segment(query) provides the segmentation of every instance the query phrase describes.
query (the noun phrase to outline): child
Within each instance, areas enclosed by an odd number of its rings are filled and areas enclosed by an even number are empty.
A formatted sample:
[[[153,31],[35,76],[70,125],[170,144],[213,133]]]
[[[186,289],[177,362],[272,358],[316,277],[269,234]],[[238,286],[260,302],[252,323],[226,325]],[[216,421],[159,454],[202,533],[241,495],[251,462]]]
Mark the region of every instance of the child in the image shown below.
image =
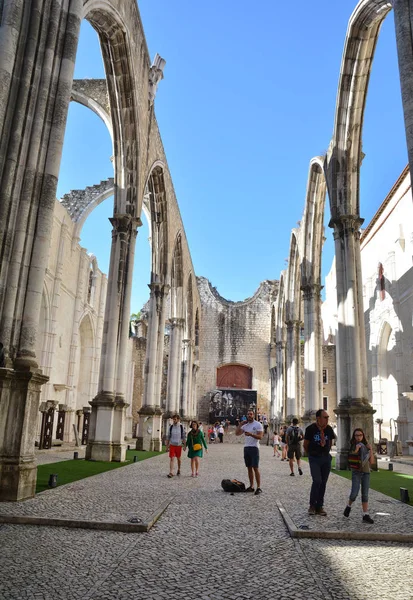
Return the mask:
[[[374,457],[371,446],[367,441],[362,428],[356,428],[353,433],[350,443],[350,452],[359,455],[360,461],[360,470],[352,469],[352,485],[349,500],[344,512],[344,516],[349,517],[352,504],[358,495],[361,484],[361,495],[363,514],[363,522],[373,524],[374,520],[370,517],[368,507],[368,497],[370,478],[370,464],[374,462]]]
[[[275,432],[274,430],[273,439],[273,450],[274,448],[273,456],[280,457],[279,447],[280,441],[280,437],[276,430]]]

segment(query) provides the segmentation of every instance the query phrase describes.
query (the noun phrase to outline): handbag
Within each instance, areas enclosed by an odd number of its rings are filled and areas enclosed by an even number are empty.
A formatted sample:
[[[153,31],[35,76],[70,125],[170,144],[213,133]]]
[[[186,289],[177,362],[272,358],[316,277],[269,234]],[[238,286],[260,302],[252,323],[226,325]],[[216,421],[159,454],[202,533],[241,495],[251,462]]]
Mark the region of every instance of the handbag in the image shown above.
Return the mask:
[[[351,470],[356,471],[360,471],[362,466],[362,463],[360,454],[355,452],[349,452],[348,459],[348,466]]]
[[[192,447],[193,451],[198,451],[202,449],[202,445],[199,443],[194,443]]]

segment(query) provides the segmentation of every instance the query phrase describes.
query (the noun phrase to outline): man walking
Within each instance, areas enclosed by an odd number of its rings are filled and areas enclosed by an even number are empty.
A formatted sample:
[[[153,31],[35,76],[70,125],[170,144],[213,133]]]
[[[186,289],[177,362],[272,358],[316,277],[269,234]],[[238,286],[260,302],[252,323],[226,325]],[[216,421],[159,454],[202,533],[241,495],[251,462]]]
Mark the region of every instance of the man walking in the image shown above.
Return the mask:
[[[309,516],[317,514],[325,516],[327,514],[323,507],[325,491],[327,482],[331,468],[331,457],[330,452],[333,441],[336,437],[332,428],[328,424],[329,416],[325,410],[319,409],[316,413],[316,422],[308,426],[305,431],[304,444],[304,448],[308,455],[311,475],[313,481],[310,494],[310,506],[308,512]]]
[[[263,436],[263,427],[261,423],[255,420],[255,415],[253,410],[248,410],[247,415],[247,419],[239,424],[236,429],[236,437],[244,434],[245,438],[244,445],[244,457],[245,465],[248,470],[248,474],[250,485],[246,490],[246,492],[254,492],[254,476],[255,474],[256,486],[255,495],[259,495],[262,491],[260,486],[259,457],[259,441]]]
[[[286,439],[288,446],[288,451],[287,455],[289,460],[290,471],[290,476],[294,476],[294,456],[296,457],[299,475],[303,474],[301,467],[301,441],[304,437],[303,431],[298,425],[298,419],[294,418],[291,426],[287,428],[286,435]]]
[[[174,475],[173,471],[174,469],[174,460],[177,459],[177,476],[180,476],[182,447],[185,447],[186,438],[184,428],[180,421],[180,416],[176,414],[172,416],[173,424],[169,428],[167,434],[166,446],[169,451],[170,465],[170,471],[167,478],[172,478]]]

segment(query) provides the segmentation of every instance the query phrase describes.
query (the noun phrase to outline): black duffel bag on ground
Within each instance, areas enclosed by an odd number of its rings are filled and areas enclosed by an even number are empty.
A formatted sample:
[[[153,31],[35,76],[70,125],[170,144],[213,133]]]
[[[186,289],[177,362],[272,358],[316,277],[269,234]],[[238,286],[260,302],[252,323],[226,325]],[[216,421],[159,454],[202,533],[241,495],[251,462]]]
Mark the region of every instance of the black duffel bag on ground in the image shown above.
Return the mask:
[[[229,480],[231,479],[223,479],[221,483],[222,488],[226,492],[234,493],[239,492],[245,492],[246,489],[245,484],[235,479]]]

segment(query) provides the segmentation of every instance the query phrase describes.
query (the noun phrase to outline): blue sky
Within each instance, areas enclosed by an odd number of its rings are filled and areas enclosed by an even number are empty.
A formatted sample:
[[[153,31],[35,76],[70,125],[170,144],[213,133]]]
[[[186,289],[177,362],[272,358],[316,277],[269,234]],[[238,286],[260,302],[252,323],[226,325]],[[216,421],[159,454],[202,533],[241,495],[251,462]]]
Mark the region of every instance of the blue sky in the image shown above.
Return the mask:
[[[338,79],[348,20],[356,4],[356,0],[320,0],[315,4],[302,1],[297,3],[268,0],[211,0],[204,2],[189,0],[140,0],[139,7],[151,57],[157,52],[167,61],[155,102],[156,113],[188,240],[196,273],[209,278],[221,295],[231,300],[241,300],[252,295],[263,279],[278,279],[288,254],[291,230],[303,216],[309,159],[326,151],[332,135]],[[407,163],[407,155],[398,71],[393,16],[391,12],[383,26],[376,52],[366,109],[362,148],[366,155],[361,170],[361,215],[368,223]],[[111,161],[111,141],[103,123],[88,109],[72,103],[70,108],[57,197],[73,189],[85,187],[113,175]],[[113,200],[107,200],[90,215],[83,229],[81,243],[97,256],[101,269],[107,273],[111,239],[109,219],[113,210]],[[75,77],[104,77],[97,35],[86,21],[82,26]],[[147,224],[139,230],[131,310],[137,311],[147,299],[150,268]],[[328,273],[333,255],[332,230],[327,228],[323,258],[323,273]]]

